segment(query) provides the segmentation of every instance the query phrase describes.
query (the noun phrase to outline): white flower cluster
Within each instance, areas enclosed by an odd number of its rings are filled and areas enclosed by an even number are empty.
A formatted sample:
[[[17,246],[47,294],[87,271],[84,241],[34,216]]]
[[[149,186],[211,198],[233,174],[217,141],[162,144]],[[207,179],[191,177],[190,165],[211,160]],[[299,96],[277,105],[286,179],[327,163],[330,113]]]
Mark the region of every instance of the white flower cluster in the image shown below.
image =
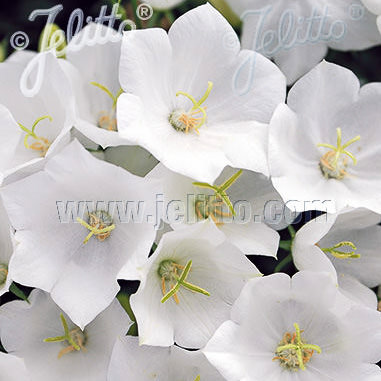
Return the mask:
[[[347,20],[348,34],[341,42],[306,45],[270,55],[275,64],[256,51],[242,49],[235,31],[217,10],[208,4],[189,11],[174,22],[168,33],[158,28],[130,31],[119,37],[107,27],[90,24],[68,43],[64,60],[56,57],[55,52],[16,52],[0,65],[1,176],[0,203],[0,295],[7,293],[13,282],[33,288],[27,300],[11,301],[0,306],[0,338],[6,353],[0,352],[0,379],[6,381],[279,381],[381,381],[381,317],[374,288],[381,285],[381,83],[361,84],[350,70],[323,60],[329,46],[343,50],[361,49],[381,42],[375,18],[368,11],[362,20]],[[299,213],[311,210],[326,211],[300,228],[288,244],[298,271],[292,278],[281,272],[264,277],[248,257],[258,255],[276,258],[281,241],[278,231],[290,225]],[[239,14],[249,7],[275,7],[270,25],[288,5],[299,12],[316,6],[314,1],[230,1]],[[120,288],[118,280],[139,281],[138,291],[130,296],[130,317],[116,298]],[[349,1],[326,1],[342,19]],[[242,221],[239,206],[243,200],[251,215]],[[256,26],[244,19],[244,39]],[[34,82],[40,87],[32,97],[25,94]],[[126,334],[135,323],[139,337]],[[286,100],[287,85],[309,71],[291,87]],[[377,13],[377,1],[368,1],[369,8]],[[180,2],[168,1],[168,8]]]

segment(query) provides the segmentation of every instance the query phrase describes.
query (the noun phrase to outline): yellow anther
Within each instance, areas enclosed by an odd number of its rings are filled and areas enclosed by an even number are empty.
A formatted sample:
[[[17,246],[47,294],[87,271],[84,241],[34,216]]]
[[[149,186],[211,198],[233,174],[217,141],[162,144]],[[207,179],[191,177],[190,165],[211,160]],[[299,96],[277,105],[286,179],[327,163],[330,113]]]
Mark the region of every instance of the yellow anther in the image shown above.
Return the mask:
[[[357,259],[361,257],[361,255],[357,253],[356,255],[357,248],[352,242],[348,241],[343,241],[329,248],[321,248],[322,252],[329,253],[336,258],[341,259]],[[348,249],[352,251],[345,251],[337,250],[341,248],[350,248]]]
[[[276,350],[276,355],[273,359],[273,361],[279,360],[281,365],[286,369],[294,371],[300,369],[305,371],[305,364],[309,362],[313,356],[314,352],[321,353],[322,351],[320,347],[316,345],[308,344],[304,343],[301,337],[301,331],[299,326],[296,322],[294,325],[295,333],[291,335],[288,331],[283,338]]]
[[[357,136],[344,144],[342,144],[342,133],[341,128],[337,128],[337,146],[335,147],[334,145],[323,143],[318,144],[317,146],[327,148],[330,150],[325,154],[323,155],[320,161],[320,167],[323,174],[326,178],[342,179],[349,174],[346,171],[348,164],[348,158],[342,156],[345,155],[352,159],[354,165],[358,164],[355,156],[350,152],[346,148],[353,144],[361,139],[361,137]]]
[[[112,219],[106,212],[102,211],[96,211],[92,213],[89,213],[89,223],[85,222],[85,221],[78,217],[77,216],[77,221],[83,226],[89,230],[90,232],[82,243],[86,244],[93,235],[97,237],[98,240],[102,242],[111,235],[111,231],[115,229],[115,224],[112,223]]]
[[[86,334],[81,330],[77,327],[69,331],[68,325],[65,318],[61,312],[60,316],[62,325],[64,329],[64,335],[55,337],[48,338],[44,339],[44,342],[52,343],[53,342],[66,342],[66,347],[61,350],[58,354],[58,358],[61,358],[62,356],[71,352],[83,350],[86,351],[85,345],[86,343]]]
[[[203,97],[198,101],[191,95],[185,92],[181,91],[177,92],[175,96],[184,96],[192,102],[193,106],[189,111],[181,110],[177,110],[173,111],[169,117],[169,120],[172,126],[178,131],[188,133],[193,130],[199,135],[199,128],[203,126],[206,122],[207,118],[206,107],[202,107],[202,104],[206,101],[210,94],[213,88],[213,83],[209,81],[207,89]]]
[[[51,123],[52,121],[52,117],[48,115],[41,117],[36,120],[35,121],[32,126],[32,129],[29,129],[21,124],[22,123],[18,123],[19,126],[26,134],[24,138],[24,145],[27,149],[31,149],[40,152],[42,157],[45,156],[45,155],[49,148],[51,144],[49,140],[43,137],[39,136],[36,135],[35,130],[36,126],[43,120],[48,119]],[[28,140],[31,136],[35,141],[34,143],[30,144],[29,145]]]
[[[4,264],[0,264],[0,286],[4,284],[6,282],[8,275],[8,265]]]
[[[161,262],[158,269],[158,273],[161,279],[161,285],[163,294],[163,298],[161,299],[161,303],[164,303],[172,297],[173,297],[177,305],[179,302],[177,294],[181,286],[188,290],[202,294],[210,297],[210,293],[202,288],[188,282],[186,280],[190,272],[192,265],[192,260],[188,261],[185,267],[179,265],[171,260],[166,260]],[[171,282],[171,287],[170,291],[166,292],[166,283],[167,281]],[[178,276],[178,269],[182,269],[182,273]]]

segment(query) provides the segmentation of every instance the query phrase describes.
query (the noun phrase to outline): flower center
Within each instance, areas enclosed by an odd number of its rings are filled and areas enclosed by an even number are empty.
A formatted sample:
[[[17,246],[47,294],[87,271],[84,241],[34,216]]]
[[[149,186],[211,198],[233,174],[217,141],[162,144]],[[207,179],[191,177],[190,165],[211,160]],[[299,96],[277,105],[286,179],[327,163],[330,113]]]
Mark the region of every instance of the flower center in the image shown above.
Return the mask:
[[[322,251],[330,254],[336,258],[341,259],[356,259],[361,258],[360,254],[356,253],[357,249],[357,248],[352,242],[348,241],[343,241],[329,248],[321,248]],[[337,250],[341,248],[343,248],[343,250]]]
[[[208,87],[203,97],[198,101],[191,95],[187,93],[180,91],[176,93],[176,96],[182,95],[189,99],[193,103],[193,107],[187,111],[183,109],[178,109],[173,111],[169,116],[169,121],[173,128],[177,131],[188,133],[193,130],[199,135],[199,128],[203,126],[206,122],[207,118],[206,107],[202,107],[202,104],[206,101],[210,94],[212,90],[213,86],[213,82],[208,82]]]
[[[106,211],[102,210],[98,210],[92,213],[89,213],[88,223],[78,217],[77,216],[77,221],[83,226],[89,230],[90,232],[82,243],[86,244],[93,235],[100,241],[102,242],[106,239],[111,235],[111,231],[115,229],[115,225],[112,218]]]
[[[301,337],[301,331],[298,324],[294,323],[295,333],[292,334],[288,332],[285,333],[275,352],[276,355],[273,359],[273,361],[279,360],[281,366],[286,369],[291,371],[306,370],[305,366],[311,359],[314,353],[314,352],[321,353],[321,349],[318,345],[306,344]]]
[[[8,274],[8,266],[5,264],[0,264],[0,286],[4,284],[6,282]]]
[[[98,127],[110,131],[117,131],[116,108],[118,98],[123,92],[122,88],[114,96],[111,91],[107,87],[96,82],[91,82],[92,85],[97,87],[103,91],[111,98],[112,102],[112,106],[110,111],[100,111],[98,118]]]
[[[188,261],[185,267],[171,260],[163,260],[159,265],[158,274],[161,279],[161,285],[163,296],[160,303],[164,303],[172,297],[175,301],[179,305],[178,292],[181,286],[190,291],[199,293],[207,296],[211,296],[209,292],[201,288],[186,281],[187,278],[191,270],[192,264],[192,260]],[[167,283],[169,284],[170,288],[168,292],[166,291]],[[180,275],[178,273],[181,269],[182,271]]]
[[[19,126],[26,134],[24,138],[24,145],[27,149],[31,149],[40,152],[41,157],[45,156],[51,144],[49,140],[43,137],[36,135],[35,130],[37,125],[43,120],[48,119],[52,123],[52,117],[48,115],[39,118],[34,122],[31,129],[29,129],[20,123],[18,123]],[[35,139],[33,140],[35,141],[31,144],[28,143],[29,138]]]
[[[61,312],[60,316],[61,320],[64,330],[64,335],[55,337],[48,338],[44,339],[44,342],[61,342],[64,344],[64,348],[58,353],[58,358],[60,358],[64,355],[72,352],[81,350],[86,351],[85,345],[87,341],[87,337],[86,333],[77,327],[73,328],[74,329],[69,330],[67,322],[63,314]]]
[[[238,179],[242,174],[242,170],[240,170],[219,186],[211,185],[207,183],[193,182],[193,185],[198,187],[212,190],[215,194],[210,196],[201,195],[196,198],[195,205],[195,209],[197,217],[202,220],[203,219],[211,218],[217,226],[224,225],[222,221],[224,217],[231,217],[236,215],[234,209],[234,207],[229,197],[226,192]],[[230,213],[223,212],[223,207],[225,205],[230,209]]]
[[[321,157],[319,165],[322,172],[325,178],[330,179],[332,178],[340,180],[344,179],[348,175],[347,168],[349,164],[348,156],[352,160],[354,165],[357,165],[357,160],[354,155],[350,152],[345,149],[362,138],[359,136],[357,136],[346,143],[342,145],[342,133],[341,128],[337,128],[337,145],[336,147],[330,144],[322,143],[318,144],[318,147],[328,148],[330,150]]]

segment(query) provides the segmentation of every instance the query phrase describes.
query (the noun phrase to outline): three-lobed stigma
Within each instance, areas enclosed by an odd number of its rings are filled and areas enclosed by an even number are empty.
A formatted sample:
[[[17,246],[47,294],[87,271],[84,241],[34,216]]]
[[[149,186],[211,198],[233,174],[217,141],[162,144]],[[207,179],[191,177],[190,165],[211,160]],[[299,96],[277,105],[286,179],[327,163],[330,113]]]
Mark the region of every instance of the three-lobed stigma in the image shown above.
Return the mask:
[[[362,258],[360,254],[356,253],[357,249],[357,248],[352,242],[348,241],[342,241],[329,248],[321,248],[322,251],[330,254],[336,258],[341,259],[357,259]],[[343,250],[338,250],[341,249]]]
[[[40,152],[41,157],[45,156],[51,144],[51,143],[46,137],[39,136],[35,133],[35,129],[40,122],[47,119],[52,123],[52,117],[48,115],[39,118],[35,120],[33,124],[31,129],[29,129],[20,123],[18,123],[19,126],[26,134],[24,138],[24,145],[27,149],[31,149],[35,151]],[[31,144],[28,142],[31,137],[35,141]]]
[[[341,128],[337,128],[337,144],[336,148],[334,145],[324,143],[320,143],[316,146],[321,147],[327,148],[330,150],[321,157],[319,165],[321,171],[325,178],[330,179],[336,179],[341,180],[345,178],[348,174],[347,169],[349,165],[348,157],[352,160],[354,165],[357,165],[357,160],[353,154],[347,150],[348,147],[361,139],[361,137],[357,136],[354,138],[343,144],[342,143],[342,132]]]
[[[90,84],[100,89],[106,93],[110,97],[112,101],[112,105],[111,110],[107,111],[100,111],[97,122],[99,127],[106,130],[111,131],[117,131],[116,107],[119,96],[123,93],[122,89],[119,90],[115,96],[106,86],[105,86],[97,82],[91,82]]]
[[[192,102],[193,106],[187,111],[183,109],[177,109],[172,112],[169,116],[169,121],[173,128],[177,131],[188,133],[192,131],[199,135],[199,129],[206,123],[207,119],[206,107],[201,106],[208,98],[213,88],[213,83],[209,81],[207,89],[203,97],[198,101],[191,95],[185,92],[181,91],[177,92],[175,96],[184,96]]]
[[[312,358],[314,353],[316,352],[320,354],[322,352],[320,347],[316,345],[310,344],[305,343],[301,336],[301,332],[299,325],[296,323],[294,323],[295,332],[292,334],[288,332],[285,333],[275,352],[276,355],[273,359],[273,361],[279,361],[280,365],[284,368],[291,371],[306,370],[305,366]]]
[[[90,231],[82,243],[86,244],[93,235],[101,242],[105,240],[111,235],[111,231],[115,229],[115,225],[111,217],[106,211],[100,210],[89,213],[89,217],[88,222],[86,222],[77,216],[77,221],[83,226]]]
[[[206,296],[210,296],[209,292],[187,281],[187,278],[191,270],[192,264],[192,260],[188,261],[185,266],[180,265],[172,260],[163,260],[159,265],[158,270],[158,274],[161,280],[161,285],[163,296],[160,303],[164,303],[171,298],[175,300],[176,304],[179,304],[179,299],[177,294],[181,287],[182,287],[190,291],[202,294]],[[166,286],[168,282],[170,286],[170,289],[167,293]],[[182,271],[180,275],[178,274],[180,270]]]

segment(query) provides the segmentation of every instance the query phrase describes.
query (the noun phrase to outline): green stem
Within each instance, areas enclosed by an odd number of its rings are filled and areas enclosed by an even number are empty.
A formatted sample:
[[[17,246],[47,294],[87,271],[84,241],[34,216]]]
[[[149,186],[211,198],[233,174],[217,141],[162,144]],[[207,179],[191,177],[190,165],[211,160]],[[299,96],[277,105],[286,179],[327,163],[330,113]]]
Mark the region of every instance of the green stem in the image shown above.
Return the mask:
[[[293,226],[291,225],[289,225],[288,228],[289,233],[293,241],[294,237],[295,239],[296,232]]]
[[[279,263],[275,268],[274,272],[276,273],[281,271],[286,265],[293,261],[293,258],[291,253],[281,261]]]
[[[292,240],[283,240],[279,242],[279,248],[280,248],[289,252],[291,251],[292,244]]]

